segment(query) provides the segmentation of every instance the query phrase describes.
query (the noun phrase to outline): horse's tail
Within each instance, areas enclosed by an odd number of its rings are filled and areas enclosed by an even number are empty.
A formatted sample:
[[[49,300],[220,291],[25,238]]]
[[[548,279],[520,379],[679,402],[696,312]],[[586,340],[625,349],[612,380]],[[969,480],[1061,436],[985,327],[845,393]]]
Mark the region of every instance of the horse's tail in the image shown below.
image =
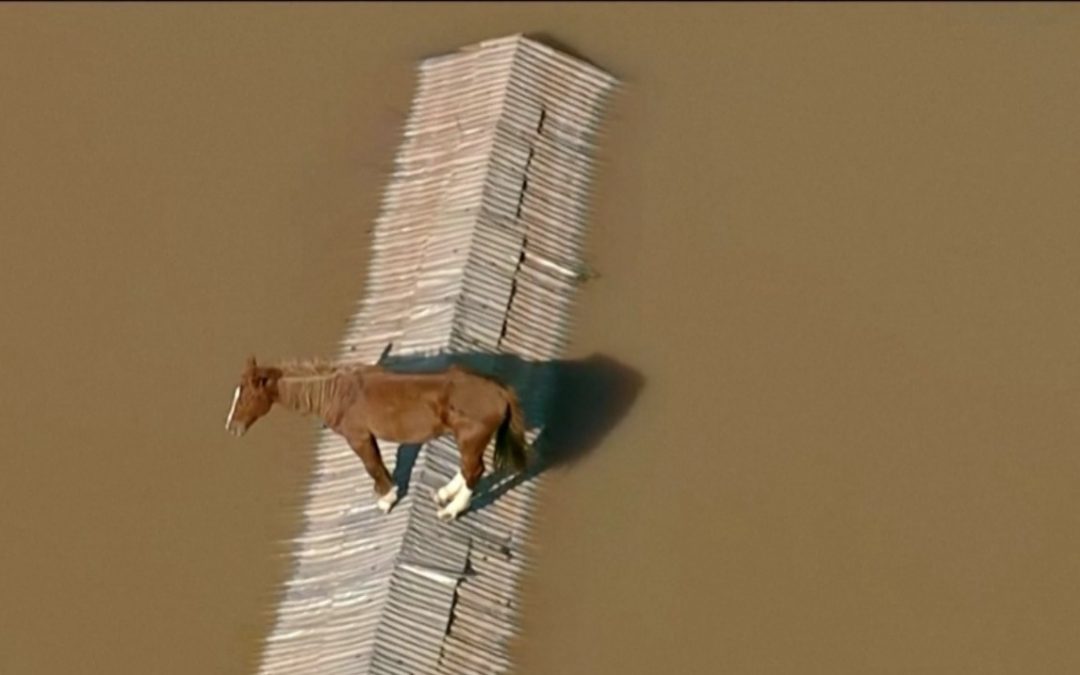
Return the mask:
[[[526,467],[528,447],[525,437],[525,418],[518,398],[515,392],[509,387],[503,386],[503,394],[507,403],[507,410],[504,418],[497,431],[494,455],[494,462],[496,470],[501,472],[508,468],[512,468],[516,472],[520,472]]]

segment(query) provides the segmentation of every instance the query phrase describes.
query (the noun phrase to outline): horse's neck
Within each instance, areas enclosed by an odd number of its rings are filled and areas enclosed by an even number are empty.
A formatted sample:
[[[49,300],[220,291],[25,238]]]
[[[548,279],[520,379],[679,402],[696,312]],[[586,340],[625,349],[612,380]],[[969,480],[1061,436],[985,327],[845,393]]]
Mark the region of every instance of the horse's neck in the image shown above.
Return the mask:
[[[291,374],[286,371],[278,381],[278,403],[302,415],[316,415],[329,422],[329,416],[336,401],[335,390],[336,372],[316,374]]]

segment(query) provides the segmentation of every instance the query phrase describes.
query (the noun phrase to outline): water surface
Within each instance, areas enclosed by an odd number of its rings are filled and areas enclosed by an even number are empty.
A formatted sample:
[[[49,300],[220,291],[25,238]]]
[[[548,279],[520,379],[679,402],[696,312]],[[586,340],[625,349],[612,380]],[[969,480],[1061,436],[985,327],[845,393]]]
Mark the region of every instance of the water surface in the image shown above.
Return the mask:
[[[525,637],[514,647],[523,673],[1075,673],[1080,667],[1077,521],[1080,219],[1080,15],[1069,6],[694,6],[493,4],[452,5],[4,6],[0,11],[0,295],[4,452],[0,453],[0,673],[248,673],[272,618],[271,597],[288,572],[283,543],[297,531],[296,506],[310,468],[312,428],[296,418],[271,416],[240,442],[225,435],[222,423],[243,358],[329,354],[361,292],[368,237],[412,92],[414,64],[420,57],[515,31],[544,32],[625,79],[601,148],[589,263],[599,276],[583,289],[571,358],[603,353],[641,370],[647,382],[631,412],[591,454],[551,474],[538,536],[538,569],[525,583]]]

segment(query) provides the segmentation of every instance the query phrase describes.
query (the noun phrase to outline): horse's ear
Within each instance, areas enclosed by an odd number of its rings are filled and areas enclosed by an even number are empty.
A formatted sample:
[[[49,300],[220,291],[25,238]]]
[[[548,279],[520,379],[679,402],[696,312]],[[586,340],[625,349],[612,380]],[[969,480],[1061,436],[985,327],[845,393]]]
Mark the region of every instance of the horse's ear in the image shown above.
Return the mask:
[[[245,363],[246,370],[256,370],[257,366],[255,357],[253,355],[248,357]]]

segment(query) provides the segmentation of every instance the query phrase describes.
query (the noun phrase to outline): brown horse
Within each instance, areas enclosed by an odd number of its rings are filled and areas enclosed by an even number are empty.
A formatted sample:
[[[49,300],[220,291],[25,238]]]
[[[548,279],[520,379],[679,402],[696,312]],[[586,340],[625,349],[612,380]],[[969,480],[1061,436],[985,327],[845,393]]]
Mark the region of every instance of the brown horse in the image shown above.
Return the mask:
[[[276,403],[300,413],[318,415],[327,426],[346,439],[374,481],[378,508],[387,513],[397,500],[397,490],[381,458],[376,438],[391,442],[417,444],[453,433],[461,456],[460,471],[436,493],[440,520],[452,520],[465,510],[484,470],[483,454],[494,435],[496,443],[494,457],[497,471],[510,467],[521,472],[526,462],[525,420],[515,391],[494,379],[454,366],[436,374],[400,374],[377,366],[347,366],[315,361],[287,363],[274,367],[259,367],[253,357],[248,359],[226,420],[226,430],[240,437]]]

